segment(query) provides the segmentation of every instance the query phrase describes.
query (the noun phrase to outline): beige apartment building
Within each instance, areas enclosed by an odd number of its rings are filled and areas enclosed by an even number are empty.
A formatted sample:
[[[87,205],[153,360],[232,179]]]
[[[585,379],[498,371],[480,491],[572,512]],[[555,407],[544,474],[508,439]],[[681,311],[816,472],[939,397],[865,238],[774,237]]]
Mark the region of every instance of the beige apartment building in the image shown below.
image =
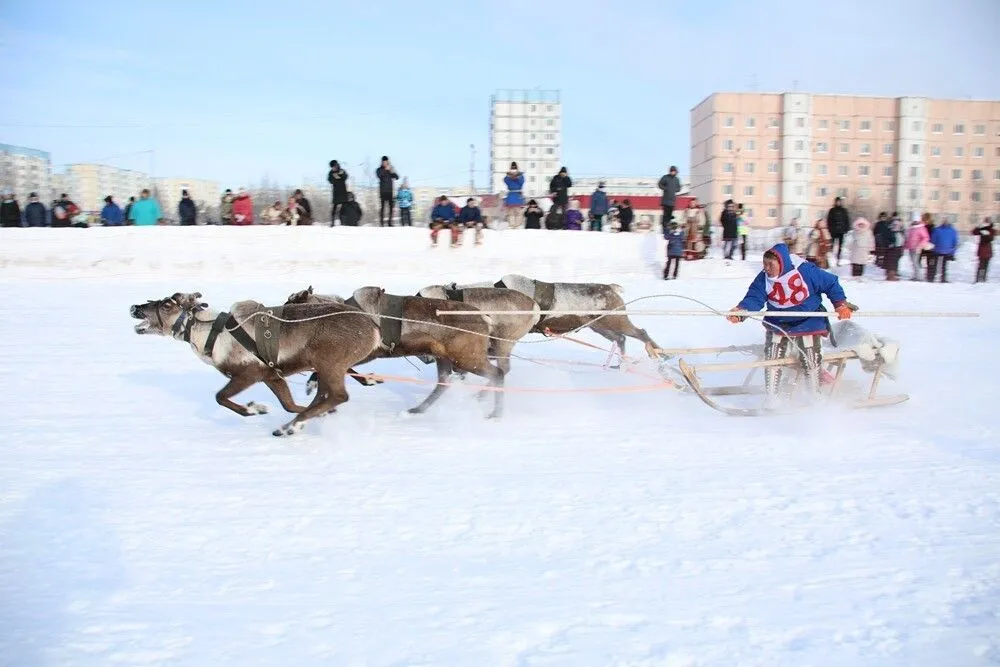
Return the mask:
[[[122,169],[107,165],[87,163],[67,165],[64,173],[53,177],[53,200],[61,193],[66,193],[84,211],[100,211],[104,205],[104,198],[109,195],[113,196],[115,201],[124,209],[129,196],[138,196],[142,188],[151,188],[151,180],[145,172]]]
[[[187,190],[194,201],[199,211],[217,207],[220,201],[222,193],[218,181],[194,179],[164,178],[155,178],[156,194],[163,209],[165,219],[179,221],[178,205],[181,199],[183,189]],[[199,223],[207,222],[200,214]]]
[[[796,218],[809,223],[827,211],[837,195],[843,198],[852,215],[876,216],[879,211],[897,211],[903,215],[927,211],[939,216],[947,215],[965,229],[972,221],[1000,213],[1000,101],[944,100],[913,97],[890,98],[792,93],[714,93],[691,110],[691,192],[709,205],[715,218],[725,200],[732,199],[750,209],[754,227],[773,227]]]

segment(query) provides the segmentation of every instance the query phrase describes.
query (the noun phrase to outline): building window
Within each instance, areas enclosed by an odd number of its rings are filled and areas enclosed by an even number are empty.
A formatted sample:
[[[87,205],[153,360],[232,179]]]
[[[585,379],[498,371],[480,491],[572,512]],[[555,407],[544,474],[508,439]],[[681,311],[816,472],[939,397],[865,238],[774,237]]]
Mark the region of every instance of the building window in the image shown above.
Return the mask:
[[[964,134],[965,130],[965,128],[964,124],[959,123],[961,124],[955,124],[953,128],[953,133],[959,135]]]
[[[893,145],[891,144],[884,144],[883,149],[883,154],[886,155],[892,155],[893,153]]]
[[[745,173],[749,174],[753,174],[755,170],[755,163],[753,162],[749,162],[745,163]]]
[[[983,180],[983,174],[981,169],[975,169],[971,171],[972,176],[972,180],[977,181]]]
[[[533,169],[536,167],[536,163],[534,162],[530,162],[529,164],[529,168]]]
[[[973,156],[976,158],[980,158],[984,157],[984,148],[982,147],[974,147],[973,152]]]
[[[846,188],[839,188],[837,191],[837,196],[841,197],[842,198],[846,198],[848,195],[848,189]]]
[[[535,147],[531,147],[529,150],[530,155],[531,154],[535,154],[536,153],[536,149]]]
[[[962,170],[960,169],[953,169],[952,172],[952,179],[954,180],[958,180],[962,178]]]
[[[796,140],[794,146],[794,150],[798,151],[802,151],[805,149],[804,142],[803,140]]]
[[[822,164],[818,166],[817,171],[817,175],[822,176],[826,176],[828,173],[828,166],[824,164]]]
[[[1000,192],[995,192],[993,197],[994,201],[995,202],[1000,203]]]
[[[744,189],[744,196],[753,196],[754,194],[754,187],[752,186],[745,186]]]
[[[529,176],[529,182],[533,182],[532,183],[536,181],[536,177],[534,176]]]
[[[546,110],[546,111],[551,112],[553,109],[552,105],[547,105]]]
[[[816,153],[828,153],[828,144],[825,142],[816,142]]]
[[[858,168],[858,175],[866,177],[870,175],[870,169],[868,165],[860,165]]]
[[[931,170],[931,178],[934,179],[940,179],[940,168],[936,168]]]
[[[729,128],[730,128],[734,126],[734,118],[731,116],[729,116],[725,118],[724,123],[724,127]]]
[[[828,129],[828,121],[825,119],[823,119],[819,121],[818,125],[818,129]]]
[[[751,139],[750,139],[746,141],[746,149],[749,151],[755,151],[756,149],[756,144],[755,140]]]
[[[859,130],[862,131],[867,132],[871,131],[871,120],[863,120],[859,122]]]
[[[731,139],[727,139],[726,141],[725,139],[723,146],[725,151],[733,151],[734,149],[734,141]]]
[[[779,162],[770,162],[768,165],[768,173],[773,174],[777,174],[779,171]]]
[[[883,176],[886,177],[892,177],[893,175],[893,167],[891,166],[887,166],[883,168]]]
[[[842,131],[848,131],[850,128],[850,121],[848,120],[841,120],[839,124],[839,129]]]
[[[956,202],[960,201],[960,193],[956,191],[952,191],[951,193],[950,191],[949,197],[950,201]]]
[[[935,123],[932,127],[932,132],[935,134],[939,134],[943,133],[943,124],[941,123]]]
[[[775,185],[768,185],[767,188],[767,196],[770,197],[776,197],[777,195],[777,186]]]
[[[955,147],[954,150],[954,156],[957,157],[963,157],[964,153],[964,151],[963,147]]]
[[[994,171],[994,180],[1000,180],[1000,169],[998,169]]]
[[[839,167],[838,165],[838,176],[844,177],[848,176],[849,170],[848,171],[848,166],[844,165],[840,165]]]
[[[884,131],[889,132],[893,132],[895,129],[895,121],[890,120],[886,120],[883,124]]]
[[[530,140],[536,140],[536,134],[534,133],[530,133]]]
[[[732,196],[733,192],[733,187],[730,183],[729,185],[724,185],[722,189],[723,196],[724,195]]]
[[[554,149],[551,147],[549,147],[545,149],[545,153],[550,155],[553,154],[554,154]]]
[[[871,148],[870,144],[866,143],[862,144],[861,145],[860,154],[863,155],[870,155],[871,153]]]
[[[918,178],[919,176],[919,168],[914,166],[915,167],[910,167],[909,174],[911,178]]]
[[[995,150],[995,157],[996,157],[1000,158],[1000,147],[997,147]]]
[[[768,123],[767,125],[768,129],[773,129],[779,127],[779,123],[778,118],[774,117],[768,118]]]
[[[778,209],[776,208],[768,208],[767,211],[767,218],[769,219],[773,219],[777,218],[778,214]]]
[[[828,195],[828,191],[827,187],[818,187],[816,191],[816,196],[821,197],[825,197]]]
[[[794,166],[794,173],[797,174],[802,174],[803,172],[803,167],[802,163],[795,163]]]
[[[549,126],[554,126],[554,121],[553,119],[549,119],[547,120],[546,121],[546,125]]]
[[[929,199],[932,201],[938,201],[939,199],[939,191],[935,190],[932,190],[929,195]]]
[[[911,144],[911,155],[918,156],[920,153],[920,148],[919,144]]]
[[[922,124],[921,121],[917,121],[915,119],[912,123],[911,128],[912,126],[912,131],[916,132],[920,132],[922,128]]]
[[[849,144],[847,143],[841,143],[839,147],[839,152],[842,154],[848,154],[849,152]]]
[[[797,117],[796,120],[796,127],[800,128],[804,128],[805,126],[805,118],[803,117]]]
[[[971,201],[976,202],[976,203],[981,202],[981,194],[979,191],[975,191],[971,193],[970,197]]]
[[[734,170],[734,163],[730,162],[724,163],[722,172],[727,173],[732,173]]]
[[[939,157],[941,154],[941,150],[939,146],[933,146],[931,149],[931,156],[934,157]]]
[[[755,118],[753,117],[747,117],[745,123],[745,127],[749,129],[755,128]]]
[[[530,107],[530,111],[533,112],[535,112],[537,109],[536,105],[531,105]]]
[[[974,126],[974,134],[980,136],[985,135],[986,129],[986,125],[979,124]]]
[[[918,198],[918,190],[914,189],[910,189],[909,193],[909,197],[910,201],[916,201]]]
[[[777,140],[773,140],[768,143],[768,149],[774,151],[780,150],[779,149],[779,143]]]

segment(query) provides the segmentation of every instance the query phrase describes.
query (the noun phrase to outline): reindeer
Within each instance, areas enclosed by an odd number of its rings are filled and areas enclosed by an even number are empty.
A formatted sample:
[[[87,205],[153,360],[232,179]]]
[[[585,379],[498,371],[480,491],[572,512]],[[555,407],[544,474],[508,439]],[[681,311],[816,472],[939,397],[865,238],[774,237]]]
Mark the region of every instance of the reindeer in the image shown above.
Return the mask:
[[[344,383],[345,374],[352,365],[371,356],[380,345],[379,330],[370,317],[342,304],[324,303],[282,306],[280,317],[288,322],[276,320],[274,311],[253,300],[233,303],[229,313],[217,313],[201,301],[201,293],[177,293],[172,296],[129,307],[131,316],[142,321],[135,327],[135,333],[169,336],[189,343],[198,357],[228,377],[230,381],[215,395],[218,403],[242,416],[267,413],[267,406],[252,402],[242,405],[231,400],[233,396],[261,381],[276,395],[285,411],[297,414],[295,419],[272,432],[274,436],[290,435],[300,430],[306,421],[330,412],[349,399]],[[306,407],[295,403],[283,376],[314,369],[325,389]]]
[[[540,319],[539,306],[532,298],[517,291],[508,289],[480,288],[450,289],[443,285],[431,285],[418,291],[416,296],[461,302],[473,308],[488,311],[514,310],[519,311],[535,311],[534,314],[515,314],[507,315],[496,313],[489,315],[492,322],[489,352],[491,358],[497,359],[497,364],[506,375],[511,369],[510,358],[511,352],[516,342],[530,332]]]
[[[635,326],[624,312],[623,288],[616,284],[588,283],[548,283],[515,274],[507,274],[495,283],[494,287],[512,289],[533,298],[543,310],[623,311],[622,314],[609,314],[599,316],[545,315],[531,330],[536,333],[551,334],[564,334],[583,328],[589,328],[616,345],[621,353],[625,354],[626,336],[643,341],[648,356],[658,360],[660,347],[648,336],[646,331]]]
[[[433,391],[418,405],[407,411],[413,414],[421,414],[435,403],[449,386],[447,380],[453,371],[472,373],[488,379],[488,386],[495,388],[494,407],[488,418],[497,418],[502,415],[503,401],[504,371],[490,363],[488,353],[492,320],[484,315],[438,316],[437,310],[474,310],[467,305],[452,301],[426,298],[389,295],[380,287],[368,286],[357,289],[346,301],[335,295],[315,295],[311,288],[292,294],[286,303],[308,303],[339,302],[367,313],[377,322],[381,335],[382,345],[359,364],[378,358],[410,356],[429,356],[434,358],[437,366],[438,382]],[[325,391],[323,378],[319,376],[317,395]]]

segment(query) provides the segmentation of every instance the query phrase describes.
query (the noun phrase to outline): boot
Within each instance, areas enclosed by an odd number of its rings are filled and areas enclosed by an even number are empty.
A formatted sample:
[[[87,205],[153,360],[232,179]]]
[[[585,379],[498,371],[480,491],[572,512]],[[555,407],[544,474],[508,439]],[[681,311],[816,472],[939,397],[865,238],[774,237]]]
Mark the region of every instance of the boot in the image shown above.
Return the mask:
[[[886,273],[886,280],[889,281],[894,281],[892,282],[898,281],[897,271],[888,270]]]

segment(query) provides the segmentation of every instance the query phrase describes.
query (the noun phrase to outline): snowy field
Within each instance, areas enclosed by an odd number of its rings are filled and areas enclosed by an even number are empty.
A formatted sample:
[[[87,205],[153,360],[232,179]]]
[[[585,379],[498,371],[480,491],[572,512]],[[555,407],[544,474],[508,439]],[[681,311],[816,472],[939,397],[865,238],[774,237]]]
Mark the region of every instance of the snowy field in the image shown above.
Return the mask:
[[[760,262],[684,262],[678,282],[654,279],[662,249],[655,236],[523,231],[488,232],[484,247],[429,248],[425,229],[202,228],[4,229],[0,237],[0,367],[5,380],[3,465],[0,469],[0,665],[34,665],[640,666],[959,666],[1000,664],[1000,436],[997,431],[998,284],[972,286],[971,245],[951,267],[953,284],[844,282],[850,299],[866,310],[977,311],[980,319],[858,320],[902,343],[902,377],[885,388],[910,393],[908,404],[863,412],[828,407],[788,416],[741,420],[714,412],[693,396],[670,390],[618,391],[651,379],[601,368],[606,353],[570,342],[530,336],[518,346],[508,386],[557,392],[510,391],[503,420],[488,421],[469,387],[454,388],[423,416],[400,416],[431,389],[424,384],[392,382],[368,389],[349,381],[350,402],[289,439],[269,435],[289,418],[261,385],[237,397],[271,404],[271,414],[244,419],[214,404],[224,378],[176,340],[134,334],[128,305],[196,289],[216,309],[248,297],[273,305],[300,288],[345,294],[370,283],[404,295],[433,282],[493,280],[510,271],[550,280],[619,282],[629,298],[679,293],[724,309],[738,303]],[[736,327],[719,317],[645,317],[635,319],[664,348],[759,343],[762,329],[751,321]],[[400,359],[375,361],[364,369],[431,381],[434,367]],[[636,308],[694,309],[693,302],[667,297],[643,300]],[[305,376],[295,376],[293,390],[302,401]],[[578,338],[605,347],[604,340],[586,331]]]

